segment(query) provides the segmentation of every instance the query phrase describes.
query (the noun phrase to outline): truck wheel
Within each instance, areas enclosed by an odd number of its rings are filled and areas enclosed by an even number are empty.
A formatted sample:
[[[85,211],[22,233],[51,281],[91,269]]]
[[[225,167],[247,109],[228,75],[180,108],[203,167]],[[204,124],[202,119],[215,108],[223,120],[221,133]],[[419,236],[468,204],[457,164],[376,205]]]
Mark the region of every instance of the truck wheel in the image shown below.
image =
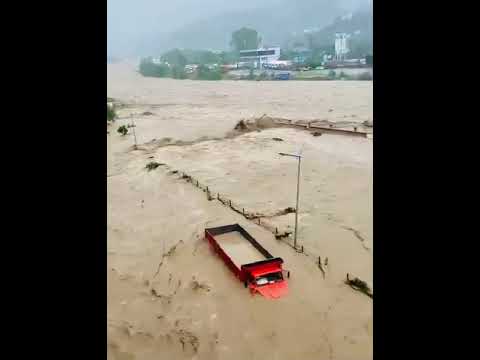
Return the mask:
[[[287,274],[287,278],[290,278],[290,271],[288,271]]]
[[[244,287],[247,288],[248,286],[247,282],[245,281],[244,283]]]

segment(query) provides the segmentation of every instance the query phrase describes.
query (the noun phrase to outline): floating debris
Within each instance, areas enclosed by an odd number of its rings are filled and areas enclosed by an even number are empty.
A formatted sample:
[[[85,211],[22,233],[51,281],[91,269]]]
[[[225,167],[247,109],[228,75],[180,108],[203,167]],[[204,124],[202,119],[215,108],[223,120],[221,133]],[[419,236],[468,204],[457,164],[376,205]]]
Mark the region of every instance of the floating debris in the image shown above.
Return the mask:
[[[236,125],[234,128],[236,130],[246,130],[247,128],[246,122],[244,120],[240,120]]]
[[[206,190],[207,195],[207,199],[210,201],[214,200],[215,199],[214,196],[213,197],[210,191],[209,192],[208,186]]]
[[[275,237],[277,240],[281,240],[281,239],[289,237],[292,233],[293,232],[291,232],[286,231],[282,233],[277,233],[276,232]]]
[[[204,290],[208,292],[212,289],[211,288],[208,284],[199,282],[193,275],[191,285],[193,290]]]
[[[178,338],[182,346],[182,350],[185,350],[185,345],[189,343],[192,347],[194,353],[197,353],[199,348],[200,344],[198,337],[194,334],[187,330],[181,329],[179,330],[174,330],[173,332]]]
[[[345,281],[346,284],[353,288],[353,289],[361,292],[373,299],[373,292],[370,288],[366,282],[356,277],[352,280],[349,278],[349,274],[347,272],[347,277]]]
[[[157,167],[165,165],[164,163],[160,163],[153,161],[154,162],[149,162],[146,166],[146,167],[148,170],[149,171],[156,169]]]
[[[373,122],[368,120],[367,120],[362,123],[362,124],[367,127],[373,127]]]
[[[318,266],[320,270],[322,273],[323,279],[325,279],[325,271],[322,265],[321,257],[319,255],[318,260]]]

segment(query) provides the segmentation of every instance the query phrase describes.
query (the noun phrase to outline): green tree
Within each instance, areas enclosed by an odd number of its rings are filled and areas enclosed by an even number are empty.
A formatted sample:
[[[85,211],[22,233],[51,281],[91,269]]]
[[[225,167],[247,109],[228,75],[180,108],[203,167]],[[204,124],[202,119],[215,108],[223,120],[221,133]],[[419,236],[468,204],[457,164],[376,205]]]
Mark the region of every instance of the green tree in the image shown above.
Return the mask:
[[[261,39],[258,35],[257,31],[253,29],[242,27],[242,28],[232,33],[232,38],[230,44],[237,52],[242,50],[255,49],[260,45]]]
[[[171,67],[171,77],[173,77],[175,79],[184,79],[187,77],[185,71],[184,67],[182,67],[178,65],[175,65]]]
[[[203,65],[199,65],[197,69],[197,79],[200,80],[221,80],[222,76],[221,71],[218,69],[209,69],[207,66]]]
[[[366,58],[366,64],[369,65],[373,65],[373,55],[366,55],[365,60]]]
[[[179,66],[183,68],[184,68],[187,63],[187,60],[184,54],[178,49],[174,49],[164,53],[161,57],[162,61],[174,66]]]
[[[153,63],[151,58],[144,58],[146,59],[142,59],[139,67],[139,71],[143,76],[150,77],[167,77],[169,74],[169,70],[168,66],[161,64],[157,64]]]
[[[372,42],[364,40],[364,41],[361,40],[351,41],[349,57],[352,58],[364,58],[366,55],[371,54],[373,46]]]
[[[283,50],[283,48],[280,52],[280,56],[279,60],[293,60],[296,55],[296,54],[294,51],[290,50]]]
[[[372,76],[369,72],[365,72],[363,73],[359,75],[358,75],[357,79],[360,80],[372,80]]]
[[[201,64],[213,64],[221,62],[221,58],[216,54],[210,51],[200,51],[198,55],[198,63]]]
[[[198,50],[186,49],[181,52],[185,56],[187,64],[208,64],[221,63],[222,59],[222,54],[217,54],[211,51],[207,50]]]
[[[221,65],[222,64],[229,64],[234,63],[238,61],[238,56],[234,53],[236,52],[221,52],[219,55]]]
[[[115,108],[114,110],[113,106],[109,106],[107,103],[107,121],[115,121],[116,115]]]

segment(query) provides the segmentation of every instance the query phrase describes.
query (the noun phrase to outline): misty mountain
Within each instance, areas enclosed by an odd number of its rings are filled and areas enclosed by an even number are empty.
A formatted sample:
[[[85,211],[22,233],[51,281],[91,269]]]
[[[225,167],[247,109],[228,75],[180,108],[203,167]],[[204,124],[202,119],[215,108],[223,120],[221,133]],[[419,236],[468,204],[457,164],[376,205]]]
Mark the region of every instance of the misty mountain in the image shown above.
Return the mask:
[[[332,53],[334,50],[335,37],[336,33],[347,33],[349,36],[348,41],[348,45],[350,52],[348,56],[352,58],[363,57],[373,52],[373,16],[372,9],[365,8],[354,12],[350,12],[338,17],[330,24],[319,30],[315,30],[303,33],[299,33],[289,38],[287,42],[287,47],[291,49],[302,49],[311,47]]]
[[[225,50],[229,48],[230,37],[232,32],[244,26],[255,28],[264,40],[263,45],[284,45],[284,41],[294,32],[301,33],[307,28],[320,29],[333,22],[336,17],[371,3],[371,0],[245,0],[239,2],[227,2],[223,0],[178,0],[174,1],[152,0],[107,0],[107,55],[118,56],[157,55],[172,48],[207,48]]]
[[[373,12],[368,10],[366,11],[359,11],[336,18],[332,24],[327,26],[318,32],[313,33],[313,44],[319,47],[326,46],[334,42],[336,33],[346,33],[351,35],[350,40],[351,43],[366,43],[373,44]]]
[[[168,50],[170,34],[200,19],[206,19],[229,12],[250,10],[263,6],[272,6],[284,0],[244,0],[237,2],[218,0],[134,0],[107,0],[107,51],[108,55],[123,56],[148,55],[156,49]]]
[[[302,32],[307,28],[322,28],[330,23],[337,17],[343,15],[345,11],[339,1],[325,0],[299,0],[295,1],[285,0],[280,0],[275,3],[259,8],[228,12],[193,22],[174,32],[162,44],[158,43],[158,47],[165,48],[175,47],[184,48],[197,48],[228,49],[232,32],[244,26],[253,28],[259,32],[264,46],[281,45],[288,39],[292,32]]]

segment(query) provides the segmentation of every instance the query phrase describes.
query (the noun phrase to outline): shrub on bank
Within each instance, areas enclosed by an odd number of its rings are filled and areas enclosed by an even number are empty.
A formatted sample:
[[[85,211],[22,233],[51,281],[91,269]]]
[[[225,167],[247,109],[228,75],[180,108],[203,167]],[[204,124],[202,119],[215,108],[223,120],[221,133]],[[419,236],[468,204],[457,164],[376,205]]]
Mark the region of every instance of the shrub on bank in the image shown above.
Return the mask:
[[[204,65],[198,66],[196,74],[192,76],[188,76],[183,65],[179,64],[170,65],[164,64],[157,64],[153,63],[151,59],[147,58],[142,60],[139,67],[139,71],[143,76],[150,77],[159,77],[163,78],[168,77],[176,79],[182,79],[193,78],[199,80],[222,80],[222,73],[220,68],[211,69]]]
[[[222,74],[220,69],[209,69],[207,66],[203,65],[199,65],[197,69],[197,73],[196,78],[199,80],[221,80],[222,78]]]
[[[267,72],[265,71],[264,71],[258,75],[257,80],[267,80],[269,77]]]
[[[369,72],[365,72],[363,73],[359,75],[358,75],[357,79],[360,80],[365,80],[365,81],[369,80],[373,80],[372,76]]]
[[[128,128],[124,125],[120,126],[117,130],[117,132],[121,134],[123,136],[125,136],[128,132]]]

